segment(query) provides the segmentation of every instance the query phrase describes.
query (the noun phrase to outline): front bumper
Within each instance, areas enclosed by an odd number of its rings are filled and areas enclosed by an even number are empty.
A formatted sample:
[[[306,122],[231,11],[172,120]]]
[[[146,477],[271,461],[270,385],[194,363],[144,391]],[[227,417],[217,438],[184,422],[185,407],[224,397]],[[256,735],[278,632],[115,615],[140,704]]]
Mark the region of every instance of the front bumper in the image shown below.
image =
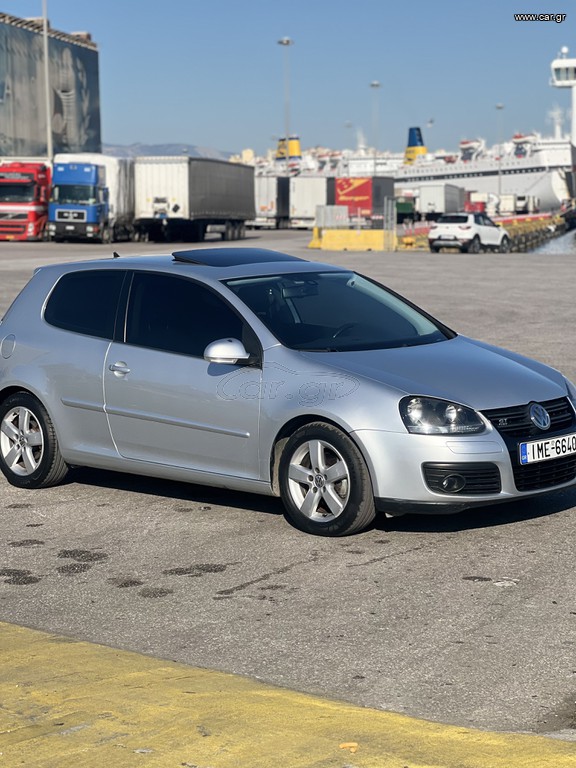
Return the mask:
[[[99,224],[83,222],[49,222],[48,227],[48,233],[51,238],[56,238],[63,239],[67,238],[76,239],[99,239],[102,234],[102,228]]]
[[[375,430],[359,430],[353,434],[365,457],[371,476],[376,503],[379,508],[397,507],[400,513],[412,511],[438,513],[456,512],[470,507],[502,502],[544,494],[554,490],[576,485],[576,455],[529,465],[522,467],[517,458],[517,447],[521,439],[505,439],[493,428],[483,434],[471,436],[423,435],[379,432]]]

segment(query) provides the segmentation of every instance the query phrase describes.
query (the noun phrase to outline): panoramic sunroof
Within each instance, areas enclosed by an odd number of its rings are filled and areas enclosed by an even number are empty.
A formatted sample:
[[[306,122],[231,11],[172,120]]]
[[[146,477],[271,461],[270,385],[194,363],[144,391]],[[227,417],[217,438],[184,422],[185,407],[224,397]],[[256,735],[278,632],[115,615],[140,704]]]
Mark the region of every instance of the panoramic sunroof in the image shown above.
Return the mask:
[[[201,249],[177,251],[172,254],[175,261],[208,266],[222,267],[237,266],[245,264],[250,264],[295,261],[304,261],[306,260],[287,254],[265,249],[239,248],[218,248],[214,249]]]

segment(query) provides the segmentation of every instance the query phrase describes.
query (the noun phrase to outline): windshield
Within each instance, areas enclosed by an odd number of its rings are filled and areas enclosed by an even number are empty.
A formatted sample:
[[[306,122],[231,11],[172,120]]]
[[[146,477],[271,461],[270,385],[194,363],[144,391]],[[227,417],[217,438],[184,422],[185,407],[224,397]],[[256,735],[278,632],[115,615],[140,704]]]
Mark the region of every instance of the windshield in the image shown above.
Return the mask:
[[[397,295],[376,283],[351,271],[292,274],[229,280],[224,282],[261,320],[284,345],[297,350],[324,351],[344,351],[391,348],[431,343],[452,338],[455,334]]]
[[[26,182],[22,183],[4,183],[0,184],[0,202],[33,202],[35,187],[33,183]]]
[[[97,188],[92,185],[84,185],[63,184],[54,186],[52,193],[51,201],[55,203],[68,204],[95,205],[97,201]]]

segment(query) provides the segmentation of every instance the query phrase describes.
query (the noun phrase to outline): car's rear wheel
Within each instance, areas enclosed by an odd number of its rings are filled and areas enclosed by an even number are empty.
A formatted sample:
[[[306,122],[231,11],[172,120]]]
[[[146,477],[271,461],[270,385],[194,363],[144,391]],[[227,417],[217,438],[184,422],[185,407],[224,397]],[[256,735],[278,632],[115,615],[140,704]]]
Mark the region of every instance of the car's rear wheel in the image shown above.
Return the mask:
[[[15,486],[30,489],[47,487],[60,483],[67,474],[68,467],[61,456],[53,424],[43,405],[33,396],[25,392],[19,392],[10,396],[0,404],[0,469],[10,483]]]
[[[364,529],[373,521],[375,514],[373,492],[368,470],[358,447],[344,432],[329,424],[315,422],[299,428],[287,442],[281,457],[279,469],[280,489],[288,520],[299,529],[312,534],[324,536],[341,536],[356,533]]]
[[[472,240],[468,246],[467,251],[467,252],[472,253],[476,253],[474,254],[480,253],[481,247],[481,245],[480,240],[478,236],[475,236]]]

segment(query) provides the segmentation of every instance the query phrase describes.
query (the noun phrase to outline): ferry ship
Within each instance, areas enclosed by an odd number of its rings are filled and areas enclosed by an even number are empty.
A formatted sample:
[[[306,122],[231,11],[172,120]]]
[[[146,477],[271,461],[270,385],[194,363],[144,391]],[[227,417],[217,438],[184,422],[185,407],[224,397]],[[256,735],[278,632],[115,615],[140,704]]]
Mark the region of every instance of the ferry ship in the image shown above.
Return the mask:
[[[357,150],[337,152],[317,149],[301,153],[299,138],[291,136],[288,143],[282,140],[275,158],[256,162],[256,175],[310,175],[359,177],[386,176],[394,178],[396,195],[409,195],[422,186],[444,184],[460,186],[467,192],[480,193],[490,197],[498,207],[500,197],[507,195],[530,198],[541,211],[558,210],[576,198],[576,58],[568,58],[568,48],[563,48],[551,65],[553,87],[572,89],[572,128],[570,136],[564,135],[562,128],[562,113],[558,108],[550,114],[554,124],[554,136],[544,137],[537,133],[515,134],[511,139],[489,148],[481,138],[462,139],[457,152],[428,152],[419,127],[410,128],[405,153],[377,152],[360,141]]]

